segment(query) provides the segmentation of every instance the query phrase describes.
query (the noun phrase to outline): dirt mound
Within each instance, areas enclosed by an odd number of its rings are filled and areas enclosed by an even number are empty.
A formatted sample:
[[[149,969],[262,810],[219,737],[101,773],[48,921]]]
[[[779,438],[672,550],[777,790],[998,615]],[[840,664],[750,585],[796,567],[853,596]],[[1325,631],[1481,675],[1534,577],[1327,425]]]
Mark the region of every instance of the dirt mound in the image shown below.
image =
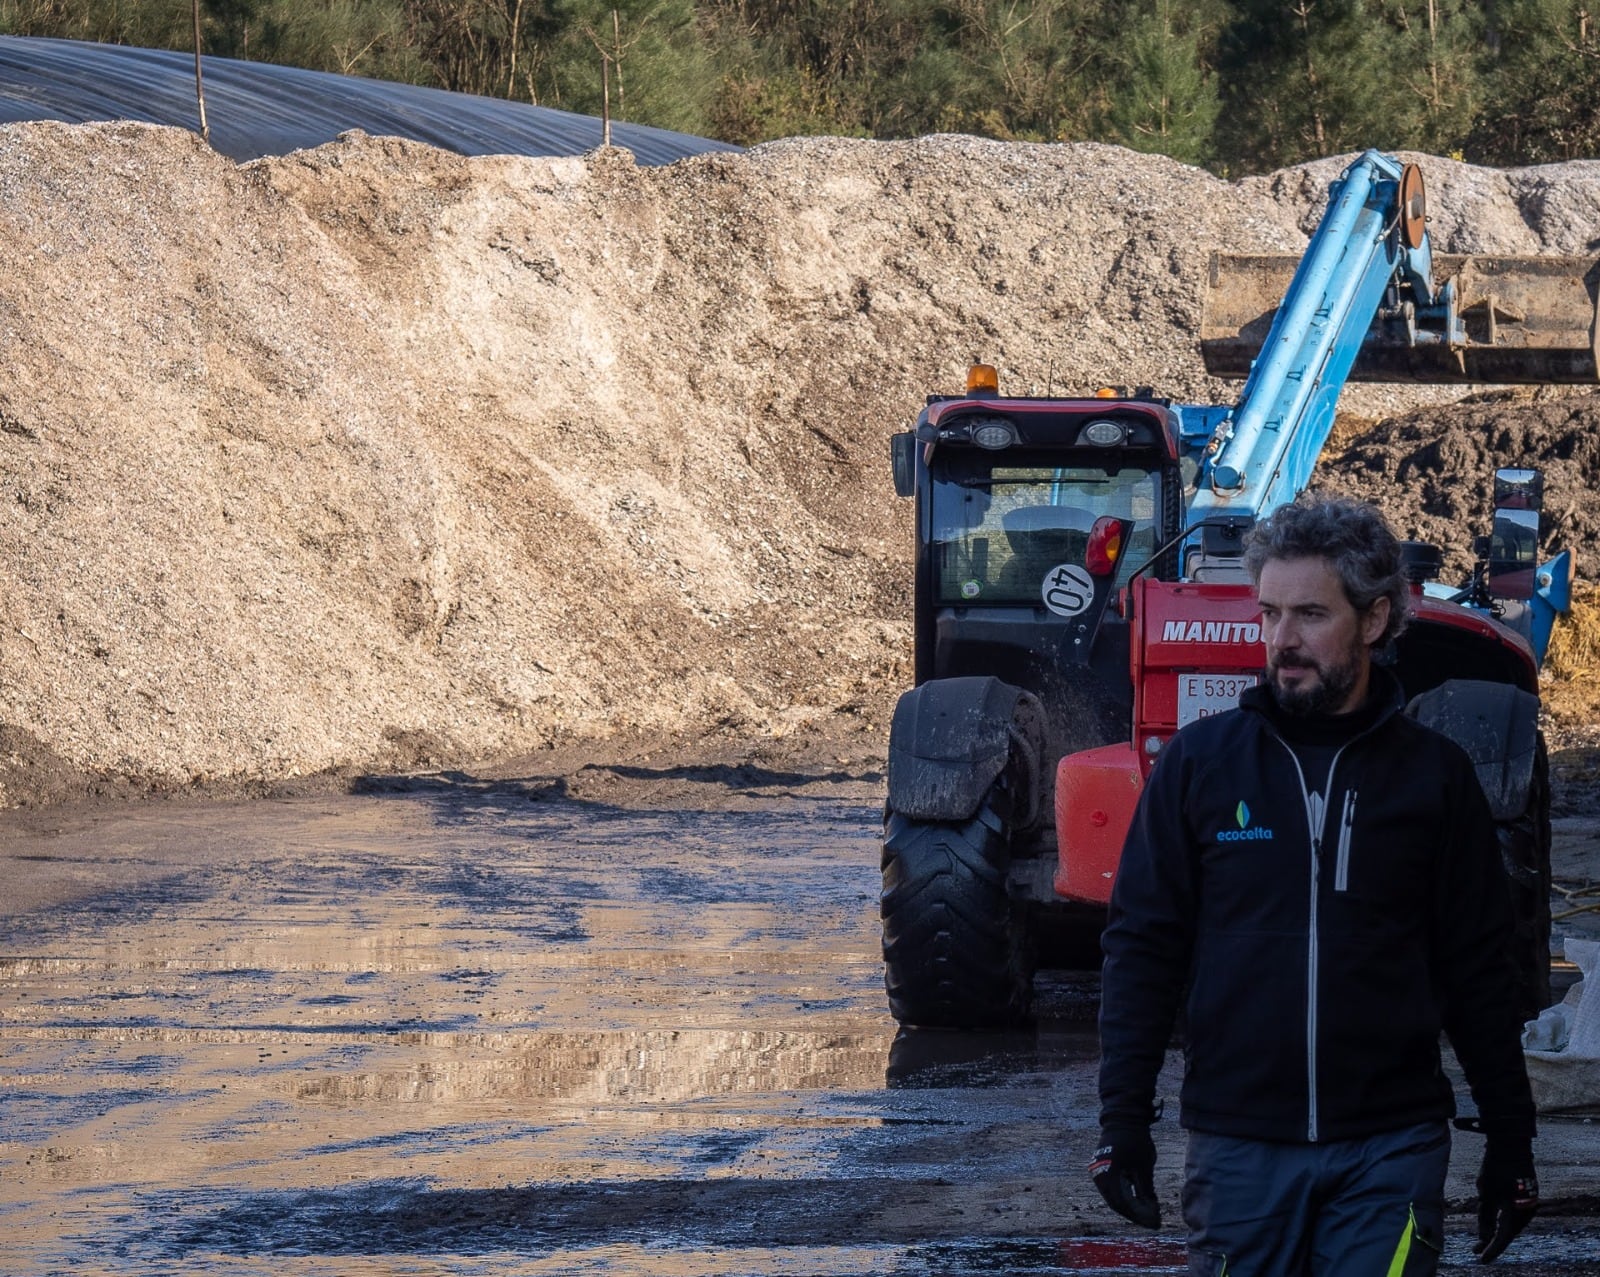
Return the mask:
[[[1497,466],[1520,465],[1540,468],[1546,485],[1544,551],[1574,548],[1578,576],[1589,579],[1600,576],[1600,510],[1590,498],[1600,480],[1600,394],[1554,394],[1543,390],[1482,395],[1456,405],[1427,408],[1382,421],[1345,440],[1342,450],[1325,456],[1315,476],[1318,487],[1359,495],[1382,507],[1402,537],[1436,543],[1444,555],[1443,579],[1464,582],[1473,568],[1472,537],[1488,532],[1492,521],[1492,476]]]
[[[96,784],[246,785],[330,770],[456,763],[635,733],[721,733],[770,740],[825,721],[880,740],[884,710],[909,676],[907,514],[890,492],[886,439],[978,356],[1000,364],[1006,387],[1023,392],[1140,383],[1180,399],[1226,402],[1237,390],[1205,378],[1193,342],[1210,250],[1299,250],[1336,160],[1233,184],[1171,161],[1101,146],[1025,146],[946,137],[898,144],[806,139],[649,170],[617,151],[577,159],[465,158],[413,144],[354,136],[311,152],[235,167],[186,134],[152,127],[35,124],[0,127],[0,232],[12,249],[0,287],[0,572],[7,604],[0,630],[0,804]],[[1600,211],[1600,164],[1501,173],[1427,160],[1441,250],[1584,252]],[[1450,400],[1450,395],[1356,386],[1345,405],[1371,419]],[[1554,402],[1453,408],[1535,441]],[[1583,536],[1584,459],[1551,480],[1551,505]],[[1476,418],[1462,417],[1447,455],[1480,466]],[[1364,442],[1352,473],[1385,462]]]
[[[1458,404],[1430,407],[1373,423],[1346,419],[1315,471],[1314,485],[1322,490],[1360,496],[1381,506],[1401,536],[1438,545],[1442,554],[1441,581],[1465,585],[1473,568],[1472,538],[1489,532],[1492,521],[1492,475],[1498,465],[1531,465],[1543,471],[1546,488],[1542,553],[1573,550],[1577,579],[1571,613],[1555,628],[1543,674],[1543,698],[1552,728],[1563,743],[1600,740],[1600,688],[1594,677],[1600,645],[1600,510],[1591,497],[1600,485],[1600,394],[1523,389],[1473,396]]]

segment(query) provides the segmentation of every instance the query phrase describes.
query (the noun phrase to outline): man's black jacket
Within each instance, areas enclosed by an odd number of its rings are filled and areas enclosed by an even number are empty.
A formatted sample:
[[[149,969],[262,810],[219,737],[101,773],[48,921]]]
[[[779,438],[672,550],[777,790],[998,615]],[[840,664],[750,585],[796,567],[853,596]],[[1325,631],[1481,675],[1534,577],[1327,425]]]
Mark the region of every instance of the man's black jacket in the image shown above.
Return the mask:
[[[1452,1089],[1440,1066],[1439,1030],[1448,1033],[1481,1114],[1534,1134],[1533,1108],[1520,1043],[1508,892],[1490,812],[1467,755],[1450,740],[1400,713],[1400,686],[1385,670],[1373,667],[1374,693],[1363,710],[1330,722],[1344,743],[1336,754],[1322,741],[1331,773],[1306,776],[1284,736],[1317,727],[1284,717],[1264,686],[1247,693],[1239,709],[1200,720],[1177,734],[1163,752],[1140,798],[1114,886],[1104,939],[1101,1093],[1104,1126],[1149,1122],[1156,1080],[1180,1000],[1187,988],[1186,1060],[1181,1121],[1188,1129],[1290,1143],[1352,1138],[1453,1115]]]

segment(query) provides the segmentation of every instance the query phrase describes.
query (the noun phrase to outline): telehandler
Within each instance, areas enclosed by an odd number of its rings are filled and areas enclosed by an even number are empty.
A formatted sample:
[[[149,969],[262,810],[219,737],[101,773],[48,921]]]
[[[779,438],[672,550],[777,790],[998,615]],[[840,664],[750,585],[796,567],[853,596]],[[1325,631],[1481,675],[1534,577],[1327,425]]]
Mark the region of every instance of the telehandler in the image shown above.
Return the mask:
[[[1368,150],[1331,186],[1328,208],[1302,257],[1213,255],[1199,344],[1209,372],[1245,380],[1235,405],[1179,405],[1142,388],[1064,398],[1006,396],[992,366],[974,365],[963,394],[931,396],[912,429],[891,438],[895,490],[916,504],[914,687],[901,696],[891,723],[882,861],[881,931],[891,1013],[905,1025],[974,1029],[1026,1019],[1036,963],[1085,960],[1096,944],[1127,827],[1144,780],[1168,738],[1190,720],[1231,707],[1265,666],[1258,612],[1241,562],[1241,537],[1252,523],[1306,488],[1347,380],[1456,383],[1595,383],[1598,259],[1433,256],[1419,168]],[[1471,753],[1498,826],[1512,893],[1528,1015],[1549,1002],[1549,789],[1536,679],[1554,617],[1568,608],[1573,566],[1569,551],[1540,560],[1541,475],[1510,460],[1495,474],[1493,527],[1475,542],[1476,569],[1466,583],[1440,583],[1437,547],[1405,544],[1415,618],[1388,654],[1414,715],[1454,738]]]

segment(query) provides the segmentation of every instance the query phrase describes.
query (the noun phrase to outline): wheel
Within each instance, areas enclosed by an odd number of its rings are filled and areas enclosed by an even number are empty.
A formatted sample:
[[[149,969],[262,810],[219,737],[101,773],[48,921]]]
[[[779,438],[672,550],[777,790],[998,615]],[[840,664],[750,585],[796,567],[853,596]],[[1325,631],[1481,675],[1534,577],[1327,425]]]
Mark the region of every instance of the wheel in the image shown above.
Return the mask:
[[[891,1012],[900,1024],[930,1028],[995,1028],[1025,1021],[1031,1001],[1032,974],[1021,911],[1007,893],[1009,842],[1005,824],[988,801],[964,823],[917,821],[890,811],[886,816],[883,846],[881,911],[885,978]]]
[[[1551,1003],[1550,952],[1551,924],[1550,897],[1552,886],[1549,770],[1546,743],[1541,733],[1537,742],[1533,772],[1526,805],[1518,817],[1496,823],[1504,866],[1509,880],[1515,932],[1514,957],[1523,997],[1524,1020],[1534,1018]]]

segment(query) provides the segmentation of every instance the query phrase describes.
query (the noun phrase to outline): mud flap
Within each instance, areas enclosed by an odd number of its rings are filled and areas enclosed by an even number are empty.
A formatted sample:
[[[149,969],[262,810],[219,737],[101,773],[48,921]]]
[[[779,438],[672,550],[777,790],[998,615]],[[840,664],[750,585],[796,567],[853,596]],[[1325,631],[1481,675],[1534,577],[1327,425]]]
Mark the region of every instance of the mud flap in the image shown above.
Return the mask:
[[[1515,930],[1512,953],[1523,995],[1520,1013],[1524,1019],[1534,1018],[1551,1000],[1549,950],[1551,931],[1550,893],[1551,883],[1548,764],[1544,743],[1538,729],[1538,698],[1509,685],[1469,680],[1453,680],[1415,698],[1406,709],[1409,715],[1452,738],[1468,752],[1491,808],[1509,888]]]
[[[1004,788],[1012,810],[1003,813],[1012,830],[1029,827],[1037,819],[1042,788],[1041,764],[1045,754],[1045,715],[1034,695],[993,677],[971,677],[930,681],[901,695],[893,715],[888,752],[887,809],[916,820],[965,821],[975,814],[1003,773],[1008,775]]]
[[[1469,754],[1496,821],[1515,820],[1527,807],[1539,745],[1537,697],[1507,684],[1470,680],[1451,680],[1414,698],[1407,707],[1406,714],[1454,740]]]

